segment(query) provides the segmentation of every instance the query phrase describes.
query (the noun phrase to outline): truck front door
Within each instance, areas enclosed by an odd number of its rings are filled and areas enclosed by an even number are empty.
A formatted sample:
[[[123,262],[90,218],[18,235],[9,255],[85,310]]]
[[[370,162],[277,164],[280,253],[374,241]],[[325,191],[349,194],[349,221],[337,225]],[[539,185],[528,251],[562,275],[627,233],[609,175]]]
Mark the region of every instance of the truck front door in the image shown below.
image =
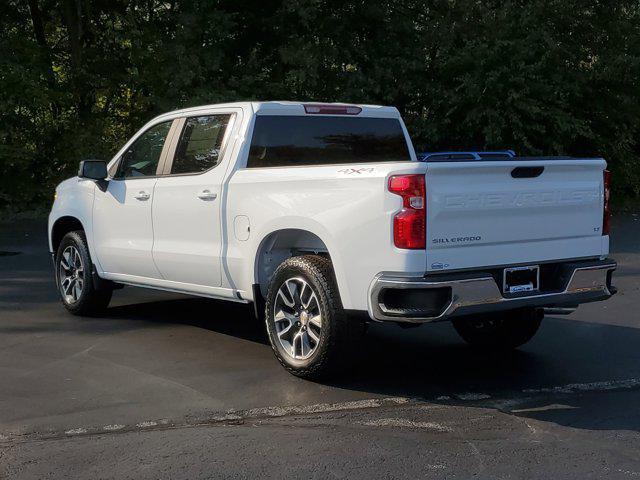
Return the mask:
[[[114,274],[148,278],[161,278],[152,258],[153,232],[152,223],[152,208],[157,177],[168,146],[168,136],[174,121],[165,121],[152,126],[142,133],[126,150],[117,163],[105,190],[96,187],[93,214],[93,235],[98,260],[103,271],[109,274]]]

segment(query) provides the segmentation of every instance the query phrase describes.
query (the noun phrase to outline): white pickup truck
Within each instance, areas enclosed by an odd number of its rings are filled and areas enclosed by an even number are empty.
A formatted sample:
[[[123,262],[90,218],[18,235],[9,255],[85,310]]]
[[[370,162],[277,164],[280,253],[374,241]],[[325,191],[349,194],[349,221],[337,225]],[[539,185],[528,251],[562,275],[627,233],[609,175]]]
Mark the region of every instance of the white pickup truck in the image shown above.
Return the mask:
[[[82,161],[78,175],[59,184],[49,220],[49,239],[60,298],[70,313],[90,315],[108,306],[113,290],[127,284],[253,304],[264,321],[276,357],[291,374],[307,377],[322,375],[341,365],[368,321],[413,325],[450,319],[461,336],[471,344],[496,348],[517,347],[536,333],[545,310],[569,312],[581,303],[606,299],[616,292],[610,281],[617,264],[609,258],[609,177],[605,160],[555,157],[521,158],[508,154],[437,154],[419,160],[397,109],[378,106],[287,102],[245,102],[197,107],[164,114],[147,123],[110,161]]]

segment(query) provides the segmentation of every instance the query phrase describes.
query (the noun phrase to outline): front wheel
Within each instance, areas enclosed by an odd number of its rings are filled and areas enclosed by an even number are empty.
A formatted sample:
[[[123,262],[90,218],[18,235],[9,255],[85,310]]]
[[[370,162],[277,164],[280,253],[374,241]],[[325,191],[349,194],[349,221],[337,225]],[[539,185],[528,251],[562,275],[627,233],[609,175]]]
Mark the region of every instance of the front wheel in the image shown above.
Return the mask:
[[[511,349],[516,348],[526,343],[538,332],[544,313],[539,309],[529,308],[504,312],[498,312],[481,316],[465,317],[454,319],[453,324],[458,334],[469,344],[476,347],[498,349]]]
[[[297,376],[307,378],[317,378],[325,376],[334,371],[341,364],[346,367],[349,363],[347,353],[354,350],[360,340],[363,324],[346,316],[341,303],[330,259],[316,255],[306,255],[287,259],[278,267],[269,285],[265,308],[266,326],[272,348],[279,362],[291,373]]]
[[[65,308],[72,313],[78,315],[93,315],[99,313],[107,307],[112,295],[112,289],[96,289],[92,280],[92,264],[84,231],[74,231],[66,234],[59,245],[55,258],[56,281],[61,300]]]

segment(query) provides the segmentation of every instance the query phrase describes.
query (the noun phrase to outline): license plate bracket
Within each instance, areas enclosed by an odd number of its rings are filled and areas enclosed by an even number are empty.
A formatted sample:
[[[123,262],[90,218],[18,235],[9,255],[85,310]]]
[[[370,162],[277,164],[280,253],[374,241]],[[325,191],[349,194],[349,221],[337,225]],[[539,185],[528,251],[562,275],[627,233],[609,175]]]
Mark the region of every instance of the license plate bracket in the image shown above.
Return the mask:
[[[540,272],[539,265],[531,265],[527,266],[511,267],[503,269],[503,293],[513,294],[516,293],[539,291]]]

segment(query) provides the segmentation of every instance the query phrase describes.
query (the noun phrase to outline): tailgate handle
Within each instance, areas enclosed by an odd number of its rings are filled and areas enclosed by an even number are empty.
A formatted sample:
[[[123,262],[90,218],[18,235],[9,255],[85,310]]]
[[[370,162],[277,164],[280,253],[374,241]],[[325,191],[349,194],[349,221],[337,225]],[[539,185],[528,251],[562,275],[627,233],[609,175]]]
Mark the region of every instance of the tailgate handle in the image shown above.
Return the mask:
[[[511,176],[514,178],[534,178],[539,176],[543,173],[545,166],[534,166],[532,167],[518,167],[514,168],[511,172]]]

